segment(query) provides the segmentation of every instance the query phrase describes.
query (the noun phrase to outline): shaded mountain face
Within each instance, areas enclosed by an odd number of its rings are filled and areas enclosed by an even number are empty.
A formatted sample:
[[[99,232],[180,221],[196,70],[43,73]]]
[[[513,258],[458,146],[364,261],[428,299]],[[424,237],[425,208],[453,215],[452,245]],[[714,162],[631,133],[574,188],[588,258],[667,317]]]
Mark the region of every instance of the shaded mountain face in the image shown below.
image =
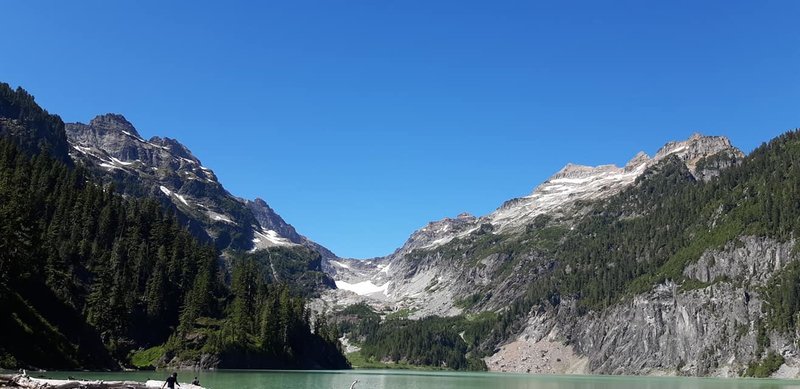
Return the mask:
[[[245,204],[222,190],[211,172],[181,144],[169,139],[143,140],[129,122],[119,115],[100,116],[87,125],[72,125],[74,165],[68,154],[55,153],[69,148],[63,122],[36,105],[23,89],[9,94],[7,84],[0,85],[0,225],[0,353],[0,368],[117,370],[131,366],[169,366],[191,368],[350,368],[334,335],[321,323],[313,334],[303,295],[313,295],[322,287],[333,287],[333,281],[320,271],[322,255],[259,226]],[[243,254],[236,249],[237,240],[229,238],[248,230],[271,238],[274,244],[262,244],[268,249]],[[261,220],[271,228],[280,224],[287,232],[290,228],[274,213]],[[219,251],[197,240],[198,235],[228,249],[220,262]],[[221,277],[219,263],[227,264],[230,277]],[[184,228],[188,224],[201,228],[193,235]],[[224,336],[235,328],[239,335],[235,338]],[[254,237],[247,247],[259,248]],[[145,361],[138,357],[147,348]],[[281,323],[273,319],[280,312]],[[192,185],[201,180],[205,186]]]
[[[330,251],[303,236],[287,223],[262,199],[244,200],[230,194],[219,182],[213,171],[207,167],[186,147],[176,140],[169,138],[153,137],[147,140],[143,139],[133,125],[120,114],[108,114],[95,117],[88,124],[78,123],[68,123],[65,128],[71,148],[70,154],[74,159],[91,168],[103,179],[116,185],[118,190],[130,195],[162,198],[164,203],[176,209],[195,234],[214,243],[220,249],[251,251],[273,247],[305,246],[320,252],[326,258],[336,257]]]

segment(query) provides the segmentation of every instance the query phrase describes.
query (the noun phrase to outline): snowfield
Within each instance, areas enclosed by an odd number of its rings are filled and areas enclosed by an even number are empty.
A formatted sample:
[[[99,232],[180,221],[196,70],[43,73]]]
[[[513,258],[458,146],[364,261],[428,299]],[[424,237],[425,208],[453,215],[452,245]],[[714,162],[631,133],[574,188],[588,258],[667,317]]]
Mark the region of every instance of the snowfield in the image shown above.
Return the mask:
[[[359,295],[367,295],[377,293],[383,293],[388,296],[387,291],[390,281],[381,286],[377,286],[369,280],[353,284],[343,281],[335,281],[336,286],[338,289],[347,290],[355,293]]]

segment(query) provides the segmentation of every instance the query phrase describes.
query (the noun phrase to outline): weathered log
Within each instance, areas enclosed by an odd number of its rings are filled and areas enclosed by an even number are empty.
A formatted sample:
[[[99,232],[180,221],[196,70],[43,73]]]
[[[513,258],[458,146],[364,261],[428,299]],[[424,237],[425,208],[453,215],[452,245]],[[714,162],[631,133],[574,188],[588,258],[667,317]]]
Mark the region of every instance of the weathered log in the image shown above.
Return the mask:
[[[159,388],[161,381],[149,381],[145,383],[129,381],[100,381],[66,380],[44,379],[33,378],[23,374],[11,375],[0,375],[0,389],[14,389],[18,388],[31,389],[134,389],[138,389]],[[190,389],[205,389],[199,386],[193,385],[188,384],[181,384],[181,388]]]

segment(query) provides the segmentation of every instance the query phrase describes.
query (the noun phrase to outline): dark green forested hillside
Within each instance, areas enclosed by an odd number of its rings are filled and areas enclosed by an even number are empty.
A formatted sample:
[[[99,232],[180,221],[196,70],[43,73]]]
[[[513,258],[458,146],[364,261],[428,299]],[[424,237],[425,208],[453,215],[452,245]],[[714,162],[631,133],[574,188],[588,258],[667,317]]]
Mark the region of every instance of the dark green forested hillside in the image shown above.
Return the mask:
[[[65,163],[71,163],[68,153],[69,147],[64,129],[64,124],[60,117],[50,114],[35,103],[34,97],[21,88],[13,89],[8,84],[0,82],[0,130],[0,137],[6,137],[11,140],[24,150],[30,153],[38,153],[42,151]]]
[[[271,269],[262,262],[248,258],[234,260],[230,299],[225,320],[215,320],[195,314],[193,320],[181,325],[177,334],[167,344],[167,351],[176,353],[181,360],[196,360],[199,355],[219,355],[221,362],[218,367],[227,368],[339,368],[348,366],[339,348],[338,336],[334,328],[327,325],[324,319],[314,318],[312,334],[310,311],[306,307],[302,297],[294,297],[288,285],[268,282]]]
[[[0,276],[3,292],[2,298],[17,309],[12,310],[10,320],[3,320],[2,346],[22,364],[38,364],[43,356],[64,358],[65,367],[76,367],[98,363],[108,367],[113,363],[106,357],[98,358],[95,340],[101,340],[110,354],[121,361],[135,345],[164,342],[178,322],[181,309],[194,285],[208,289],[196,292],[213,297],[212,283],[199,281],[215,277],[216,252],[211,248],[201,246],[153,201],[132,202],[115,195],[111,187],[102,188],[87,182],[84,172],[44,156],[29,157],[8,141],[2,141],[0,151],[0,229]],[[48,347],[53,339],[29,328],[32,322],[51,331],[53,336],[74,346],[74,351],[68,345],[65,355],[49,352]],[[213,301],[205,301],[199,309],[205,313],[213,313]],[[69,326],[79,326],[81,319],[85,319],[85,327],[79,337]]]
[[[448,317],[431,316],[418,320],[389,316],[384,320],[366,304],[361,303],[349,306],[333,314],[338,333],[346,334],[353,343],[361,347],[360,354],[366,361],[373,363],[394,362],[415,366],[427,366],[457,370],[486,370],[485,363],[470,351],[480,344],[481,335],[490,329],[495,319],[495,314],[486,312],[479,315]]]
[[[257,262],[269,271],[263,271],[263,275],[269,282],[286,284],[293,294],[309,297],[317,297],[321,286],[333,288],[335,284],[331,278],[321,271],[321,255],[317,252],[302,246],[283,247],[278,246],[267,249],[239,255],[239,257],[250,261]]]
[[[0,308],[0,367],[31,366],[49,368],[117,368],[132,357],[142,363],[140,349],[149,349],[151,358],[140,365],[164,364],[177,355],[183,363],[199,356],[199,352],[213,355],[222,367],[348,367],[334,337],[312,334],[303,299],[266,273],[259,261],[245,255],[235,262],[232,287],[226,285],[215,247],[199,243],[170,211],[166,211],[154,200],[124,198],[116,194],[113,185],[97,185],[86,171],[55,158],[49,152],[64,148],[63,125],[57,117],[45,116],[24,91],[0,93],[0,114],[16,113],[14,132],[0,132],[0,145]],[[266,254],[280,269],[282,256],[300,255],[277,251]],[[287,266],[298,266],[299,259],[291,257]],[[244,323],[253,313],[258,313],[257,321]]]

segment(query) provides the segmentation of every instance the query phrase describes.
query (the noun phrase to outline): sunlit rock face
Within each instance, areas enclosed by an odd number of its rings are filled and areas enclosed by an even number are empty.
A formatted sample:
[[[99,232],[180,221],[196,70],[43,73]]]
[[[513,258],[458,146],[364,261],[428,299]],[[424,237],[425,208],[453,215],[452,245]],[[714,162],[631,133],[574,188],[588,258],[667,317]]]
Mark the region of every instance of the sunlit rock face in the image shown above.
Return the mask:
[[[106,114],[95,117],[88,124],[78,123],[68,123],[65,128],[71,148],[70,154],[75,161],[89,167],[102,179],[117,184],[117,189],[128,195],[154,197],[175,208],[186,220],[195,233],[215,242],[220,249],[251,251],[278,246],[302,245],[320,252],[324,258],[336,258],[333,253],[300,234],[278,214],[262,199],[245,200],[232,195],[221,185],[213,171],[207,167],[185,146],[176,140],[165,137],[155,137],[145,140],[128,120],[118,114]]]
[[[522,275],[544,265],[545,260],[534,253],[521,255],[516,266],[524,266],[496,280],[492,274],[509,259],[501,255],[494,255],[471,260],[478,266],[460,266],[443,259],[444,253],[461,252],[465,258],[475,255],[475,248],[468,242],[481,235],[516,235],[534,224],[538,217],[543,216],[548,222],[568,226],[583,215],[592,204],[610,197],[631,186],[651,168],[668,159],[676,159],[684,164],[695,179],[709,179],[743,158],[743,154],[724,137],[694,134],[688,140],[667,143],[652,157],[640,151],[624,166],[607,165],[591,166],[568,164],[534,189],[529,195],[507,201],[492,213],[478,218],[467,213],[432,222],[412,233],[404,245],[388,256],[367,261],[339,260],[335,263],[327,262],[327,269],[345,290],[349,290],[347,301],[367,300],[396,309],[410,307],[418,318],[428,314],[453,315],[462,311],[454,301],[468,294],[478,286],[495,285],[495,290],[487,306],[499,308],[526,287]],[[331,302],[339,301],[340,297],[330,297]]]

